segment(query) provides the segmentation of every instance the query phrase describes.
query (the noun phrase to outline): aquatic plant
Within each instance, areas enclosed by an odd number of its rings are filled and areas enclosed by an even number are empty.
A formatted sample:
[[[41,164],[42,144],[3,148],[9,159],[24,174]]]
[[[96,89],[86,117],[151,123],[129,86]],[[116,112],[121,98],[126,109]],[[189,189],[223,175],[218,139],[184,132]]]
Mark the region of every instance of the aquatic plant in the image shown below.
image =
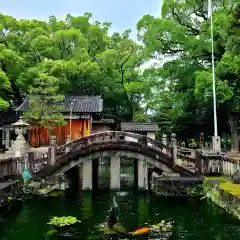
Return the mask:
[[[64,216],[62,217],[55,217],[51,218],[49,222],[47,224],[59,227],[62,227],[72,225],[76,223],[80,223],[82,221],[77,220],[77,218],[76,217],[68,216]]]
[[[159,224],[151,225],[149,226],[154,229],[158,229],[163,232],[168,232],[172,231],[173,226],[172,223],[173,222],[167,222],[164,220],[162,220]]]

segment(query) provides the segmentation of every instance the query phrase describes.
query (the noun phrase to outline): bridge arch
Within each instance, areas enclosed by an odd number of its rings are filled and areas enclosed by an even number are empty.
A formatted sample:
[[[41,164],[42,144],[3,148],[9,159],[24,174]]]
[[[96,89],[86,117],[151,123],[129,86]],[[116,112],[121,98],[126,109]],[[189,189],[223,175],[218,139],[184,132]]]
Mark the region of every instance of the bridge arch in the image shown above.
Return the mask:
[[[147,137],[142,135],[132,133],[116,131],[108,131],[94,134],[77,139],[70,142],[57,148],[55,157],[54,158],[54,162],[51,162],[51,167],[49,166],[47,171],[41,168],[40,175],[46,175],[53,174],[65,165],[81,157],[85,157],[90,155],[96,152],[106,152],[112,150],[124,152],[125,151],[131,154],[130,152],[136,156],[136,154],[143,155],[151,160],[157,168],[157,163],[162,163],[169,168],[173,168],[172,153],[172,148],[165,145],[160,142]]]
[[[135,159],[139,161],[144,161],[150,165],[155,167],[166,173],[175,173],[174,169],[163,161],[159,161],[154,158],[150,156],[146,156],[146,155],[140,152],[135,152],[131,151],[128,149],[123,150],[125,149],[111,150],[107,149],[105,150],[93,152],[89,152],[89,154],[85,156],[82,156],[74,155],[79,157],[73,158],[67,163],[61,166],[55,166],[55,169],[54,174],[64,173],[68,171],[72,168],[77,166],[87,161],[90,161],[104,157],[111,157],[109,158],[116,157],[126,157],[131,159]]]
[[[103,156],[123,156],[130,157],[134,159],[138,159],[138,161],[147,163],[165,172],[170,173],[175,172],[181,175],[186,175],[184,170],[180,167],[176,168],[173,159],[173,151],[171,147],[165,145],[160,142],[142,135],[132,133],[116,131],[109,131],[107,132],[97,133],[71,141],[71,142],[57,148],[54,162],[52,162],[46,166],[37,173],[41,178],[66,172],[70,169],[80,164],[84,163],[84,164],[93,159]]]

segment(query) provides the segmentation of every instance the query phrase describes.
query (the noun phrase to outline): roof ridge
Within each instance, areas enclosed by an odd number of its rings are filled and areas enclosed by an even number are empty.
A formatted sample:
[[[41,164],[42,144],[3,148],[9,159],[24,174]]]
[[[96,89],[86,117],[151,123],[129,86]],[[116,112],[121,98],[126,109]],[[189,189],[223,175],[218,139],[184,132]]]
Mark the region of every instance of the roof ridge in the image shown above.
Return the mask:
[[[102,100],[101,96],[66,96],[63,100],[59,101],[58,104],[67,106],[66,107],[66,109],[62,110],[62,114],[63,113],[69,112],[70,105],[72,105],[72,112],[74,113],[79,112],[87,112],[91,113],[98,112],[102,112],[103,110],[103,98]],[[16,108],[15,111],[26,111],[26,109],[29,109],[29,98],[27,95],[24,100],[21,104],[21,105]]]

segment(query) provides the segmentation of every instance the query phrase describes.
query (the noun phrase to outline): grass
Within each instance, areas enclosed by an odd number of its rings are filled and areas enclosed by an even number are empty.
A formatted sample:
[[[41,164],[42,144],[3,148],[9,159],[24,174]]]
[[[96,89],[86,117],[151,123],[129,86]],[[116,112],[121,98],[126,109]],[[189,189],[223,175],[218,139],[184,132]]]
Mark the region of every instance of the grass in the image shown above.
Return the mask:
[[[205,180],[217,180],[221,183],[219,183],[219,188],[230,194],[234,196],[240,196],[240,184],[233,184],[231,181],[224,177],[206,177]]]

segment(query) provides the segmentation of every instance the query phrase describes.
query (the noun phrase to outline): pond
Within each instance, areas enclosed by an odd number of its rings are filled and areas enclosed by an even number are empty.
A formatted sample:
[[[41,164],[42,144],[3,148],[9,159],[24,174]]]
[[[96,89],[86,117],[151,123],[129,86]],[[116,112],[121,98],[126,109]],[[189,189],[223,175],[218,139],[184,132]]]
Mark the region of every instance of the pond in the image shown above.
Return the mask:
[[[23,206],[22,210],[12,216],[8,216],[6,220],[1,223],[0,228],[0,240],[32,240],[55,239],[69,239],[66,237],[46,237],[45,234],[49,231],[50,227],[47,223],[52,216],[74,216],[83,222],[79,225],[78,234],[76,239],[102,239],[96,234],[94,226],[103,222],[111,204],[113,196],[115,196],[120,208],[120,221],[128,231],[133,231],[140,227],[158,223],[163,219],[174,221],[174,228],[173,233],[170,239],[198,240],[210,240],[214,239],[223,240],[240,240],[240,227],[239,222],[214,205],[207,201],[194,199],[157,197],[148,193],[131,191],[127,192],[118,192],[112,193],[104,191],[92,194],[91,192],[77,193],[69,190],[69,191],[60,196],[32,200]]]

